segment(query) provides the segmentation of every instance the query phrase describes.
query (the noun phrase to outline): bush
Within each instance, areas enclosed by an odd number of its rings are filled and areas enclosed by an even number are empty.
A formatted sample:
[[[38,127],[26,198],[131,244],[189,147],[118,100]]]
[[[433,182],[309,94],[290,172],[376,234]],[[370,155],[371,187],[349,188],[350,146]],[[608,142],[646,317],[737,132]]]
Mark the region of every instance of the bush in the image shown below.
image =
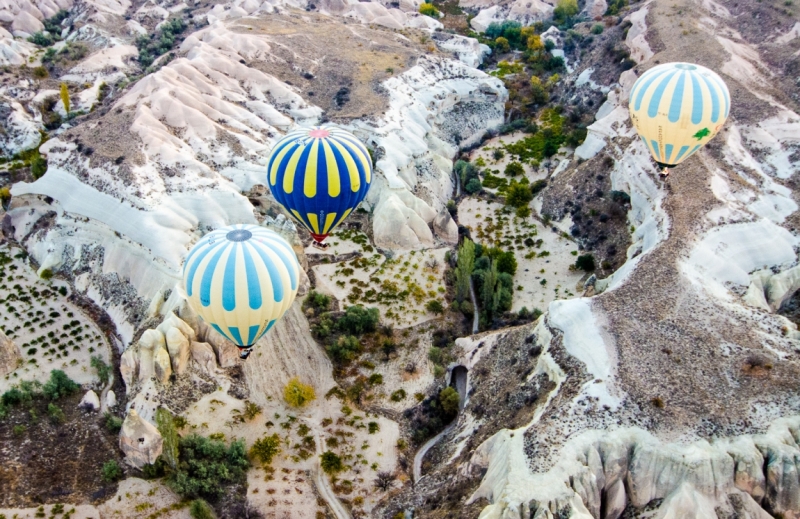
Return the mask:
[[[513,177],[519,175],[523,175],[524,171],[523,166],[519,162],[513,161],[515,162],[511,162],[506,166],[504,171],[505,175]]]
[[[2,397],[0,397],[0,403],[5,406],[16,406],[23,402],[24,398],[23,392],[16,388],[11,388],[2,394]]]
[[[103,385],[107,384],[110,378],[111,367],[107,364],[98,356],[92,356],[91,359],[90,364],[97,372],[98,376],[100,380]]]
[[[108,431],[114,434],[118,433],[121,429],[124,422],[122,418],[112,415],[109,413],[105,413],[105,425]]]
[[[592,254],[579,255],[575,264],[575,268],[586,271],[587,272],[594,271],[596,267],[594,258]]]
[[[334,474],[344,470],[344,466],[340,457],[333,452],[329,451],[325,451],[321,456],[321,466],[324,472],[328,474]]]
[[[559,0],[553,12],[553,19],[557,24],[572,25],[572,19],[578,12],[578,7],[577,0]]]
[[[329,310],[331,302],[331,297],[327,295],[311,290],[308,294],[307,298],[304,302],[304,306],[313,308],[319,311],[325,311]]]
[[[496,38],[495,43],[495,50],[500,53],[506,53],[510,51],[510,47],[508,39],[501,36],[501,37]]]
[[[597,35],[601,34],[603,32],[604,28],[602,24],[594,24],[591,29],[591,33]]]
[[[326,350],[333,360],[342,364],[349,363],[363,349],[359,341],[356,337],[348,335],[339,337],[337,341],[327,347]]]
[[[276,433],[270,436],[266,436],[255,441],[249,452],[250,458],[258,458],[262,464],[268,465],[272,463],[273,458],[281,452],[281,441],[279,436]]]
[[[37,153],[31,160],[31,173],[34,179],[38,179],[42,177],[46,172],[48,167],[47,160],[43,157]],[[60,117],[59,122],[60,124]]]
[[[498,272],[510,274],[512,276],[516,273],[517,267],[517,262],[514,253],[510,251],[499,254],[496,260],[497,262],[497,268]]]
[[[123,473],[121,468],[116,460],[111,460],[103,464],[102,469],[102,477],[104,481],[109,482],[113,482],[118,480],[122,477]]]
[[[394,402],[399,402],[405,399],[407,395],[405,390],[401,388],[391,393],[390,400]]]
[[[0,189],[0,202],[4,206],[6,206],[11,199],[12,195],[11,195],[9,187],[5,186],[1,188]]]
[[[368,423],[368,433],[370,434],[374,434],[380,431],[380,427],[378,423],[373,421],[372,421]]]
[[[534,196],[543,190],[547,185],[547,181],[543,179],[542,179],[534,181],[530,186],[530,189],[533,196]]]
[[[35,67],[33,70],[33,76],[38,79],[43,79],[48,78],[49,74],[46,68],[39,66],[40,67]]]
[[[160,406],[156,411],[155,417],[157,428],[163,439],[163,445],[161,457],[165,463],[174,470],[178,470],[179,456],[179,439],[171,411]]]
[[[439,400],[442,409],[447,416],[454,416],[458,413],[460,400],[458,392],[453,387],[448,387],[441,390],[439,394]]]
[[[190,516],[194,519],[215,519],[215,515],[213,510],[208,503],[201,499],[198,499],[191,502],[190,509]]]
[[[187,498],[195,498],[200,497],[214,499],[222,495],[225,490],[224,484],[244,481],[245,471],[249,464],[246,455],[246,450],[244,440],[236,440],[228,447],[221,441],[209,439],[195,434],[192,434],[180,439],[179,449],[180,455],[179,471],[172,476],[168,483],[181,496]]]
[[[41,32],[37,32],[28,38],[28,41],[38,46],[43,47],[47,47],[54,44],[54,39],[49,35]]]
[[[252,420],[262,412],[262,408],[256,404],[248,400],[245,401],[245,406],[243,414],[246,420]]]
[[[53,403],[49,403],[47,409],[48,414],[53,424],[61,424],[65,422],[66,418],[63,410]]]
[[[628,5],[627,0],[611,0],[608,4],[607,10],[605,14],[607,16],[613,16],[618,14],[621,9]]]
[[[420,5],[419,12],[422,14],[434,18],[438,19],[440,15],[439,10],[431,3],[423,3]]]
[[[43,394],[50,400],[56,400],[63,397],[71,395],[80,389],[80,385],[73,381],[61,370],[52,370],[50,378],[47,383],[43,386]]]
[[[297,377],[293,377],[287,384],[284,389],[284,398],[289,405],[293,407],[302,407],[315,399],[315,392],[312,386],[304,384]]]
[[[444,313],[444,308],[442,304],[439,300],[431,300],[427,302],[425,307],[428,312],[440,315]]]
[[[474,178],[469,180],[465,187],[466,192],[469,194],[474,194],[480,191],[482,187],[481,181],[477,178]]]
[[[512,182],[512,185],[506,190],[506,205],[517,208],[527,206],[529,202],[534,198],[529,187],[525,184]]]
[[[435,364],[441,364],[443,359],[442,350],[436,346],[432,346],[429,350],[428,355],[429,360]]]
[[[610,194],[613,201],[619,204],[629,204],[631,200],[630,196],[626,192],[613,190],[610,193]]]
[[[339,330],[354,335],[360,335],[370,332],[374,332],[377,328],[380,316],[378,308],[371,308],[367,309],[360,305],[355,305],[347,308],[344,315],[339,320],[336,325]]]

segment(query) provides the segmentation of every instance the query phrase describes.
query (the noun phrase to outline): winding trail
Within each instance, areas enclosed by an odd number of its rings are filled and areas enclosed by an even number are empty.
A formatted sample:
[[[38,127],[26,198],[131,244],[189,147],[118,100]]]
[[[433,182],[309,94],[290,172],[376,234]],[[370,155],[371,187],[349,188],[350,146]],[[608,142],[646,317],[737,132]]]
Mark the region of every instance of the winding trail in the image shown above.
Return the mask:
[[[413,467],[413,480],[415,484],[419,481],[422,476],[421,473],[421,467],[422,461],[425,455],[433,446],[437,444],[439,440],[451,431],[455,426],[457,422],[457,418],[455,418],[445,429],[434,437],[430,439],[419,449],[414,458]]]
[[[336,497],[324,472],[321,467],[320,457],[323,451],[321,438],[319,433],[316,428],[316,423],[308,418],[304,419],[311,427],[314,434],[317,454],[317,461],[314,466],[313,471],[314,481],[320,495],[326,502],[331,511],[337,519],[353,519],[350,514]]]

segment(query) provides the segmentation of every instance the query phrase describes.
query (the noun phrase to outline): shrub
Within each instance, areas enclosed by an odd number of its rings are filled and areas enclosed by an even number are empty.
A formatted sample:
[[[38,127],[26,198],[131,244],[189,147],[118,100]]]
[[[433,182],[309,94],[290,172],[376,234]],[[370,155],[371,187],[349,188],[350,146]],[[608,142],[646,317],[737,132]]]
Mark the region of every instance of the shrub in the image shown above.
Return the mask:
[[[421,14],[435,18],[439,18],[440,14],[439,10],[431,3],[422,3],[420,6],[419,11]]]
[[[272,463],[273,458],[281,452],[281,440],[277,433],[270,436],[266,436],[255,441],[249,452],[250,458],[258,458],[262,464],[268,465]]]
[[[163,439],[163,445],[161,457],[174,471],[178,468],[179,456],[179,439],[171,412],[163,407],[159,407],[156,411],[155,417],[157,428]]]
[[[361,335],[361,334],[375,331],[380,318],[380,314],[378,308],[371,308],[367,309],[360,305],[355,305],[347,308],[344,315],[340,318],[336,325],[339,330],[354,335]]]
[[[69,378],[62,370],[52,370],[49,381],[43,386],[43,392],[46,397],[51,400],[56,400],[60,398],[74,393],[80,389],[80,386]]]
[[[256,404],[248,400],[245,401],[245,406],[243,414],[246,420],[251,420],[253,419],[262,412],[262,408]]]
[[[613,201],[619,204],[626,204],[630,203],[631,199],[629,195],[625,191],[621,191],[611,190],[610,194]]]
[[[191,502],[190,509],[190,516],[194,519],[215,519],[215,515],[213,510],[203,499],[198,499]]]
[[[447,416],[454,416],[458,413],[460,398],[458,393],[453,387],[448,387],[441,390],[439,394],[439,399],[442,409]]]
[[[601,34],[603,32],[604,28],[602,24],[594,24],[591,29],[591,33],[597,35]]]
[[[121,468],[116,460],[111,460],[103,464],[102,469],[102,477],[104,481],[108,482],[112,482],[116,481],[122,477],[123,473]]]
[[[522,165],[518,162],[514,161],[515,162],[511,162],[506,166],[504,171],[505,175],[513,177],[515,176],[524,174],[524,170]]]
[[[595,270],[596,266],[595,264],[595,260],[592,254],[586,254],[578,256],[575,264],[575,268],[589,272]]]
[[[321,466],[324,472],[328,474],[334,474],[340,472],[344,470],[344,466],[340,457],[331,451],[325,451],[321,456]]]
[[[436,314],[444,314],[444,308],[442,304],[439,300],[431,300],[427,302],[425,307],[428,312]]]
[[[180,495],[187,498],[195,498],[199,497],[215,499],[224,493],[224,484],[243,481],[245,475],[245,471],[249,464],[246,455],[246,450],[244,440],[236,440],[228,447],[221,441],[213,440],[195,434],[191,434],[180,439],[179,449],[180,455],[179,471],[174,474],[169,481],[170,486]]]
[[[0,189],[0,201],[4,206],[8,204],[8,203],[11,199],[11,195],[9,187],[5,186],[1,188]]]
[[[23,425],[17,425],[13,427],[13,434],[16,436],[20,436],[25,433],[26,429],[27,428]]]
[[[557,4],[553,12],[553,18],[556,23],[560,24],[571,25],[572,19],[578,12],[578,7],[577,0],[558,0]]]
[[[618,14],[621,9],[628,5],[627,0],[611,0],[608,4],[607,10],[605,14],[607,16],[613,16]]]
[[[530,188],[525,184],[511,182],[513,183],[506,192],[506,205],[517,208],[526,206],[533,198]]]
[[[41,32],[37,32],[28,38],[28,41],[38,46],[43,47],[48,47],[54,43],[52,36],[45,34]]]
[[[465,187],[466,192],[469,194],[474,194],[480,191],[482,187],[481,181],[477,178],[474,178],[469,180]]]
[[[405,390],[401,388],[391,393],[390,400],[394,402],[399,402],[405,399],[407,395]]]
[[[501,36],[501,37],[496,38],[495,43],[495,48],[497,52],[501,53],[505,53],[510,51],[510,47],[508,39]]]
[[[103,385],[107,384],[110,378],[111,367],[107,364],[98,356],[92,356],[91,359],[90,364],[97,372],[98,376],[100,380]]]
[[[31,173],[35,180],[36,179],[41,178],[46,172],[48,167],[47,160],[43,157],[37,153],[31,160]],[[59,125],[60,123],[60,117],[59,119]]]
[[[284,389],[284,398],[289,405],[293,407],[302,407],[315,399],[315,392],[312,386],[304,384],[297,377],[293,377],[287,384]]]
[[[48,78],[49,74],[46,68],[39,66],[40,67],[35,67],[33,70],[33,75],[34,77],[39,79],[43,79]]]
[[[370,386],[379,385],[383,384],[383,375],[379,373],[372,373],[368,379],[368,382]]]
[[[331,301],[331,297],[327,295],[311,290],[308,295],[304,303],[306,306],[314,308],[316,310],[323,311],[327,311],[330,307]]]
[[[429,349],[428,356],[429,360],[435,364],[441,364],[443,357],[441,348],[435,347],[437,346],[433,346]]]
[[[362,351],[362,347],[358,339],[353,336],[349,335],[339,337],[337,341],[330,345],[326,349],[327,353],[336,361],[342,364],[345,364],[352,360],[356,355]]]
[[[517,262],[514,253],[509,251],[499,254],[496,260],[497,262],[497,268],[498,272],[510,274],[512,276],[516,273],[517,267]]]
[[[122,418],[112,415],[109,413],[105,413],[105,425],[108,431],[115,434],[120,431],[124,422]]]
[[[374,434],[380,431],[380,427],[378,423],[373,421],[372,421],[368,423],[368,433],[370,434]]]
[[[0,397],[0,402],[5,406],[16,406],[23,402],[24,398],[24,393],[17,388],[11,388],[2,394],[2,397]]]
[[[66,418],[63,410],[53,403],[49,403],[47,409],[48,414],[53,424],[61,424],[65,422]]]

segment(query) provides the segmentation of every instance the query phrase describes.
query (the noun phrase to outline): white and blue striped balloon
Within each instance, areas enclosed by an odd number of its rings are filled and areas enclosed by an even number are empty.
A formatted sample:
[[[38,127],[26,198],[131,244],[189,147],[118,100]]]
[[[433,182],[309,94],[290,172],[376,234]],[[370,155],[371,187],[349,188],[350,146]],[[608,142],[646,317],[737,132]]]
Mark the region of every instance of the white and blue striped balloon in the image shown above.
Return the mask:
[[[634,125],[654,159],[663,166],[673,166],[685,160],[712,139],[721,129],[729,114],[731,106],[730,94],[723,80],[714,72],[699,65],[688,63],[667,63],[651,68],[640,76],[632,87],[629,100],[629,111]]]
[[[215,230],[203,237],[189,252],[183,270],[183,278],[189,305],[215,330],[241,348],[248,348],[270,329],[287,311],[296,297],[300,274],[300,269],[296,255],[289,244],[277,232],[255,225],[235,225]]]

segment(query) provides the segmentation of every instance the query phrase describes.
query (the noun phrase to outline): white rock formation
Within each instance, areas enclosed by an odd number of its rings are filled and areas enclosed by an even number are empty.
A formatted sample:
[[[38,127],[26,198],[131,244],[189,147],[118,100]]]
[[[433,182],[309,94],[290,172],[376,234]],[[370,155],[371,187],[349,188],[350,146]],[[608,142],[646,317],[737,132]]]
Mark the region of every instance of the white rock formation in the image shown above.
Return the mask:
[[[131,409],[124,420],[120,435],[120,448],[126,456],[126,462],[137,468],[141,468],[146,464],[154,463],[163,450],[163,438],[155,426],[139,417],[135,409]]]
[[[33,53],[36,48],[34,44],[24,41],[14,39],[13,35],[0,26],[0,65],[9,65],[18,66],[27,63],[27,58]]]
[[[192,342],[190,346],[191,360],[195,367],[202,372],[212,377],[216,370],[217,362],[216,354],[210,345],[204,342]]]
[[[41,138],[40,129],[44,129],[41,122],[36,120],[18,101],[0,96],[0,114],[2,118],[0,122],[0,128],[4,131],[0,132],[0,152],[6,156],[10,156],[20,151],[32,148],[40,142]]]
[[[188,366],[190,350],[190,341],[178,328],[172,327],[166,332],[166,339],[167,347],[173,370],[178,376],[184,374]]]
[[[162,346],[155,349],[153,357],[154,373],[155,378],[162,384],[168,384],[173,373],[170,357],[169,353],[166,348]]]
[[[85,394],[79,404],[79,407],[92,411],[98,411],[100,408],[100,401],[98,395],[92,390],[88,390]]]
[[[151,329],[144,332],[138,343],[139,353],[139,360],[138,381],[144,381],[156,375],[155,370],[155,366],[156,352],[160,350],[166,351],[165,339],[163,335],[160,331]]]
[[[462,7],[479,8],[479,12],[470,22],[471,27],[478,32],[484,32],[489,25],[494,22],[500,23],[506,20],[518,21],[524,26],[550,17],[554,8],[553,4],[540,0],[504,0],[497,2],[490,0],[461,0],[460,4]]]
[[[17,345],[0,330],[0,376],[4,376],[13,371],[17,368],[22,359],[21,353]]]
[[[437,236],[448,245],[454,245],[458,243],[458,227],[457,225],[450,215],[449,211],[444,207],[435,218],[433,222],[433,229]]]
[[[120,373],[126,388],[126,392],[130,392],[134,385],[139,379],[139,364],[140,360],[139,353],[142,350],[131,347],[122,353],[120,363]]]
[[[112,408],[116,407],[117,403],[116,395],[115,394],[113,390],[109,390],[106,396],[106,405],[108,408]]]

